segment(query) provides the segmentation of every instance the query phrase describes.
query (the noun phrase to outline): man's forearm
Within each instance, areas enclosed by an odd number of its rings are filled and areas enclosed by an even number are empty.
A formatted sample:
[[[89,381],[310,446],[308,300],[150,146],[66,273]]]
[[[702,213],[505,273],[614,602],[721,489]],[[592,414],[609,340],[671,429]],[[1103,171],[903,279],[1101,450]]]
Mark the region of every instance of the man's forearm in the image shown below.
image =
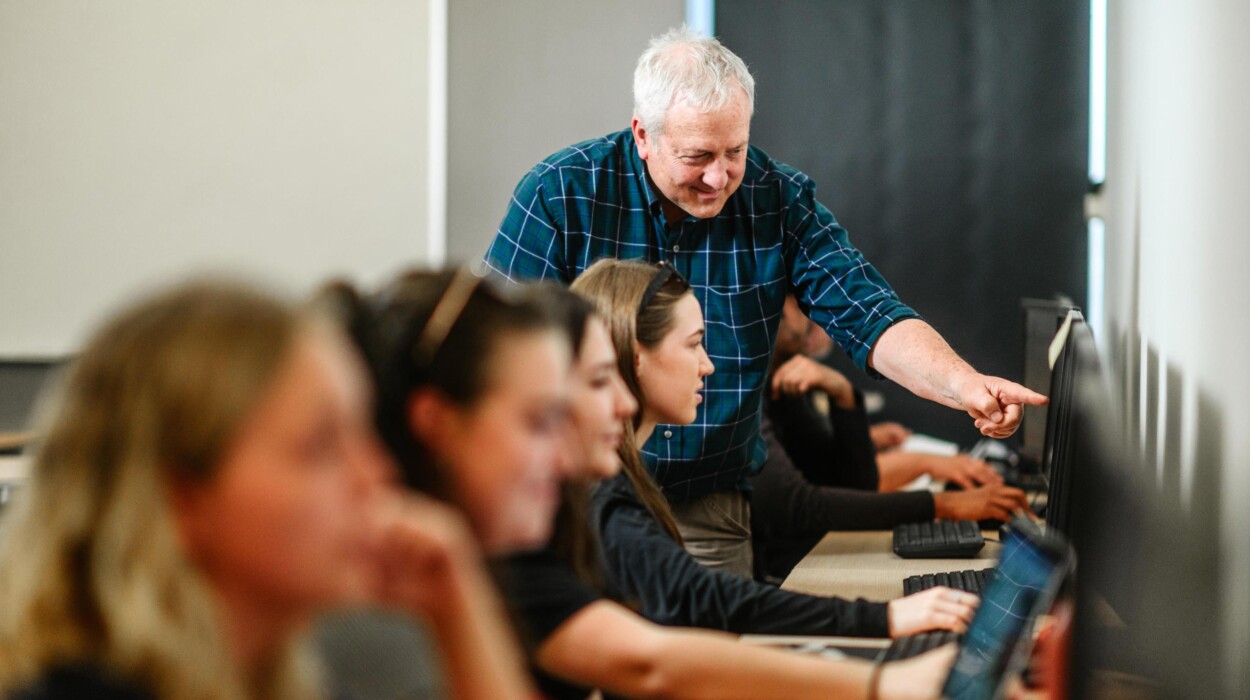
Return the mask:
[[[967,410],[960,399],[959,388],[963,381],[977,376],[977,372],[953,350],[945,340],[928,323],[914,318],[901,321],[888,328],[878,339],[869,356],[869,364],[877,371],[917,395],[956,409]]]

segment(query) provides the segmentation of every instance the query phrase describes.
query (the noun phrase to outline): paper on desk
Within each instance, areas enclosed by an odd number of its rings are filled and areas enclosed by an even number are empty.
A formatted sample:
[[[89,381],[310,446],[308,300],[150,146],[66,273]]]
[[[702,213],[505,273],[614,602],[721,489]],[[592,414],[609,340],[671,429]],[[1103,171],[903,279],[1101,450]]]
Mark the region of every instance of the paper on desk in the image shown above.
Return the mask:
[[[29,471],[30,456],[0,456],[0,482],[19,482],[25,480]]]
[[[956,443],[943,440],[923,434],[912,433],[899,447],[901,451],[944,456],[956,456],[959,452],[959,447]]]
[[[930,474],[922,474],[911,481],[901,486],[898,490],[906,492],[923,491],[937,492],[944,488],[945,482],[936,481]]]

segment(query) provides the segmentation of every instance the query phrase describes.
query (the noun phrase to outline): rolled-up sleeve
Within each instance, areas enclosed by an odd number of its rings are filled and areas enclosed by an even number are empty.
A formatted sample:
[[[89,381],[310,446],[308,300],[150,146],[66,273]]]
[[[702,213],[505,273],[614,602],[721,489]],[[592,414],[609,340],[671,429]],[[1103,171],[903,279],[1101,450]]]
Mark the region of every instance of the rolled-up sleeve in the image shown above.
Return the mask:
[[[798,195],[789,202],[784,218],[786,254],[792,288],[803,311],[830,334],[859,367],[871,372],[867,364],[870,351],[882,333],[893,324],[907,318],[918,318],[919,314],[903,303],[885,279],[850,242],[846,230],[839,225],[831,211],[815,200],[815,184],[808,177],[797,172]]]

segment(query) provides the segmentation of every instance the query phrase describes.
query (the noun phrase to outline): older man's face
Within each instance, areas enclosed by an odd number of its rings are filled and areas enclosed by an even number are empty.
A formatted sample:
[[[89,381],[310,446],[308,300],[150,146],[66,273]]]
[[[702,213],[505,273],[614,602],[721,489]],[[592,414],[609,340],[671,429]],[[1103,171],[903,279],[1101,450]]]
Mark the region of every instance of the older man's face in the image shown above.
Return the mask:
[[[741,94],[720,111],[702,114],[683,101],[673,103],[666,115],[663,134],[648,134],[635,117],[633,127],[640,157],[646,162],[648,172],[664,201],[665,216],[670,220],[683,218],[685,213],[698,218],[709,218],[717,215],[741,183],[744,174],[750,122],[745,92]]]

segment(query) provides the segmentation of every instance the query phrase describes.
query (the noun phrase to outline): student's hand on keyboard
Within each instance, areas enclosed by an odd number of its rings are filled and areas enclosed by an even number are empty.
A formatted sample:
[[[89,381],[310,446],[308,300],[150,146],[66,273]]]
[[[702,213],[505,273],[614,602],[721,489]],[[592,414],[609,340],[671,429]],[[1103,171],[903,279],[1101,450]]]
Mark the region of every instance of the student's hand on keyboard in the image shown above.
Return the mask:
[[[1030,512],[1026,495],[1024,491],[998,483],[962,491],[946,491],[934,494],[935,514],[938,519],[959,520],[978,520],[995,519],[1005,521],[1009,520],[1012,514],[1019,511]]]
[[[986,462],[967,455],[944,456],[934,455],[929,459],[929,473],[933,478],[954,483],[965,489],[973,489],[980,485],[993,484],[1003,484],[1003,478]]]
[[[870,437],[877,451],[883,451],[897,447],[903,444],[912,433],[910,429],[896,422],[883,422],[870,425]]]
[[[957,649],[955,644],[947,644],[941,647],[906,660],[887,663],[882,669],[877,695],[880,700],[928,700],[939,697],[944,682],[956,657]]]
[[[979,596],[945,587],[935,587],[916,594],[891,601],[888,605],[889,634],[893,638],[934,630],[950,630],[961,633],[965,632],[979,603]]]

